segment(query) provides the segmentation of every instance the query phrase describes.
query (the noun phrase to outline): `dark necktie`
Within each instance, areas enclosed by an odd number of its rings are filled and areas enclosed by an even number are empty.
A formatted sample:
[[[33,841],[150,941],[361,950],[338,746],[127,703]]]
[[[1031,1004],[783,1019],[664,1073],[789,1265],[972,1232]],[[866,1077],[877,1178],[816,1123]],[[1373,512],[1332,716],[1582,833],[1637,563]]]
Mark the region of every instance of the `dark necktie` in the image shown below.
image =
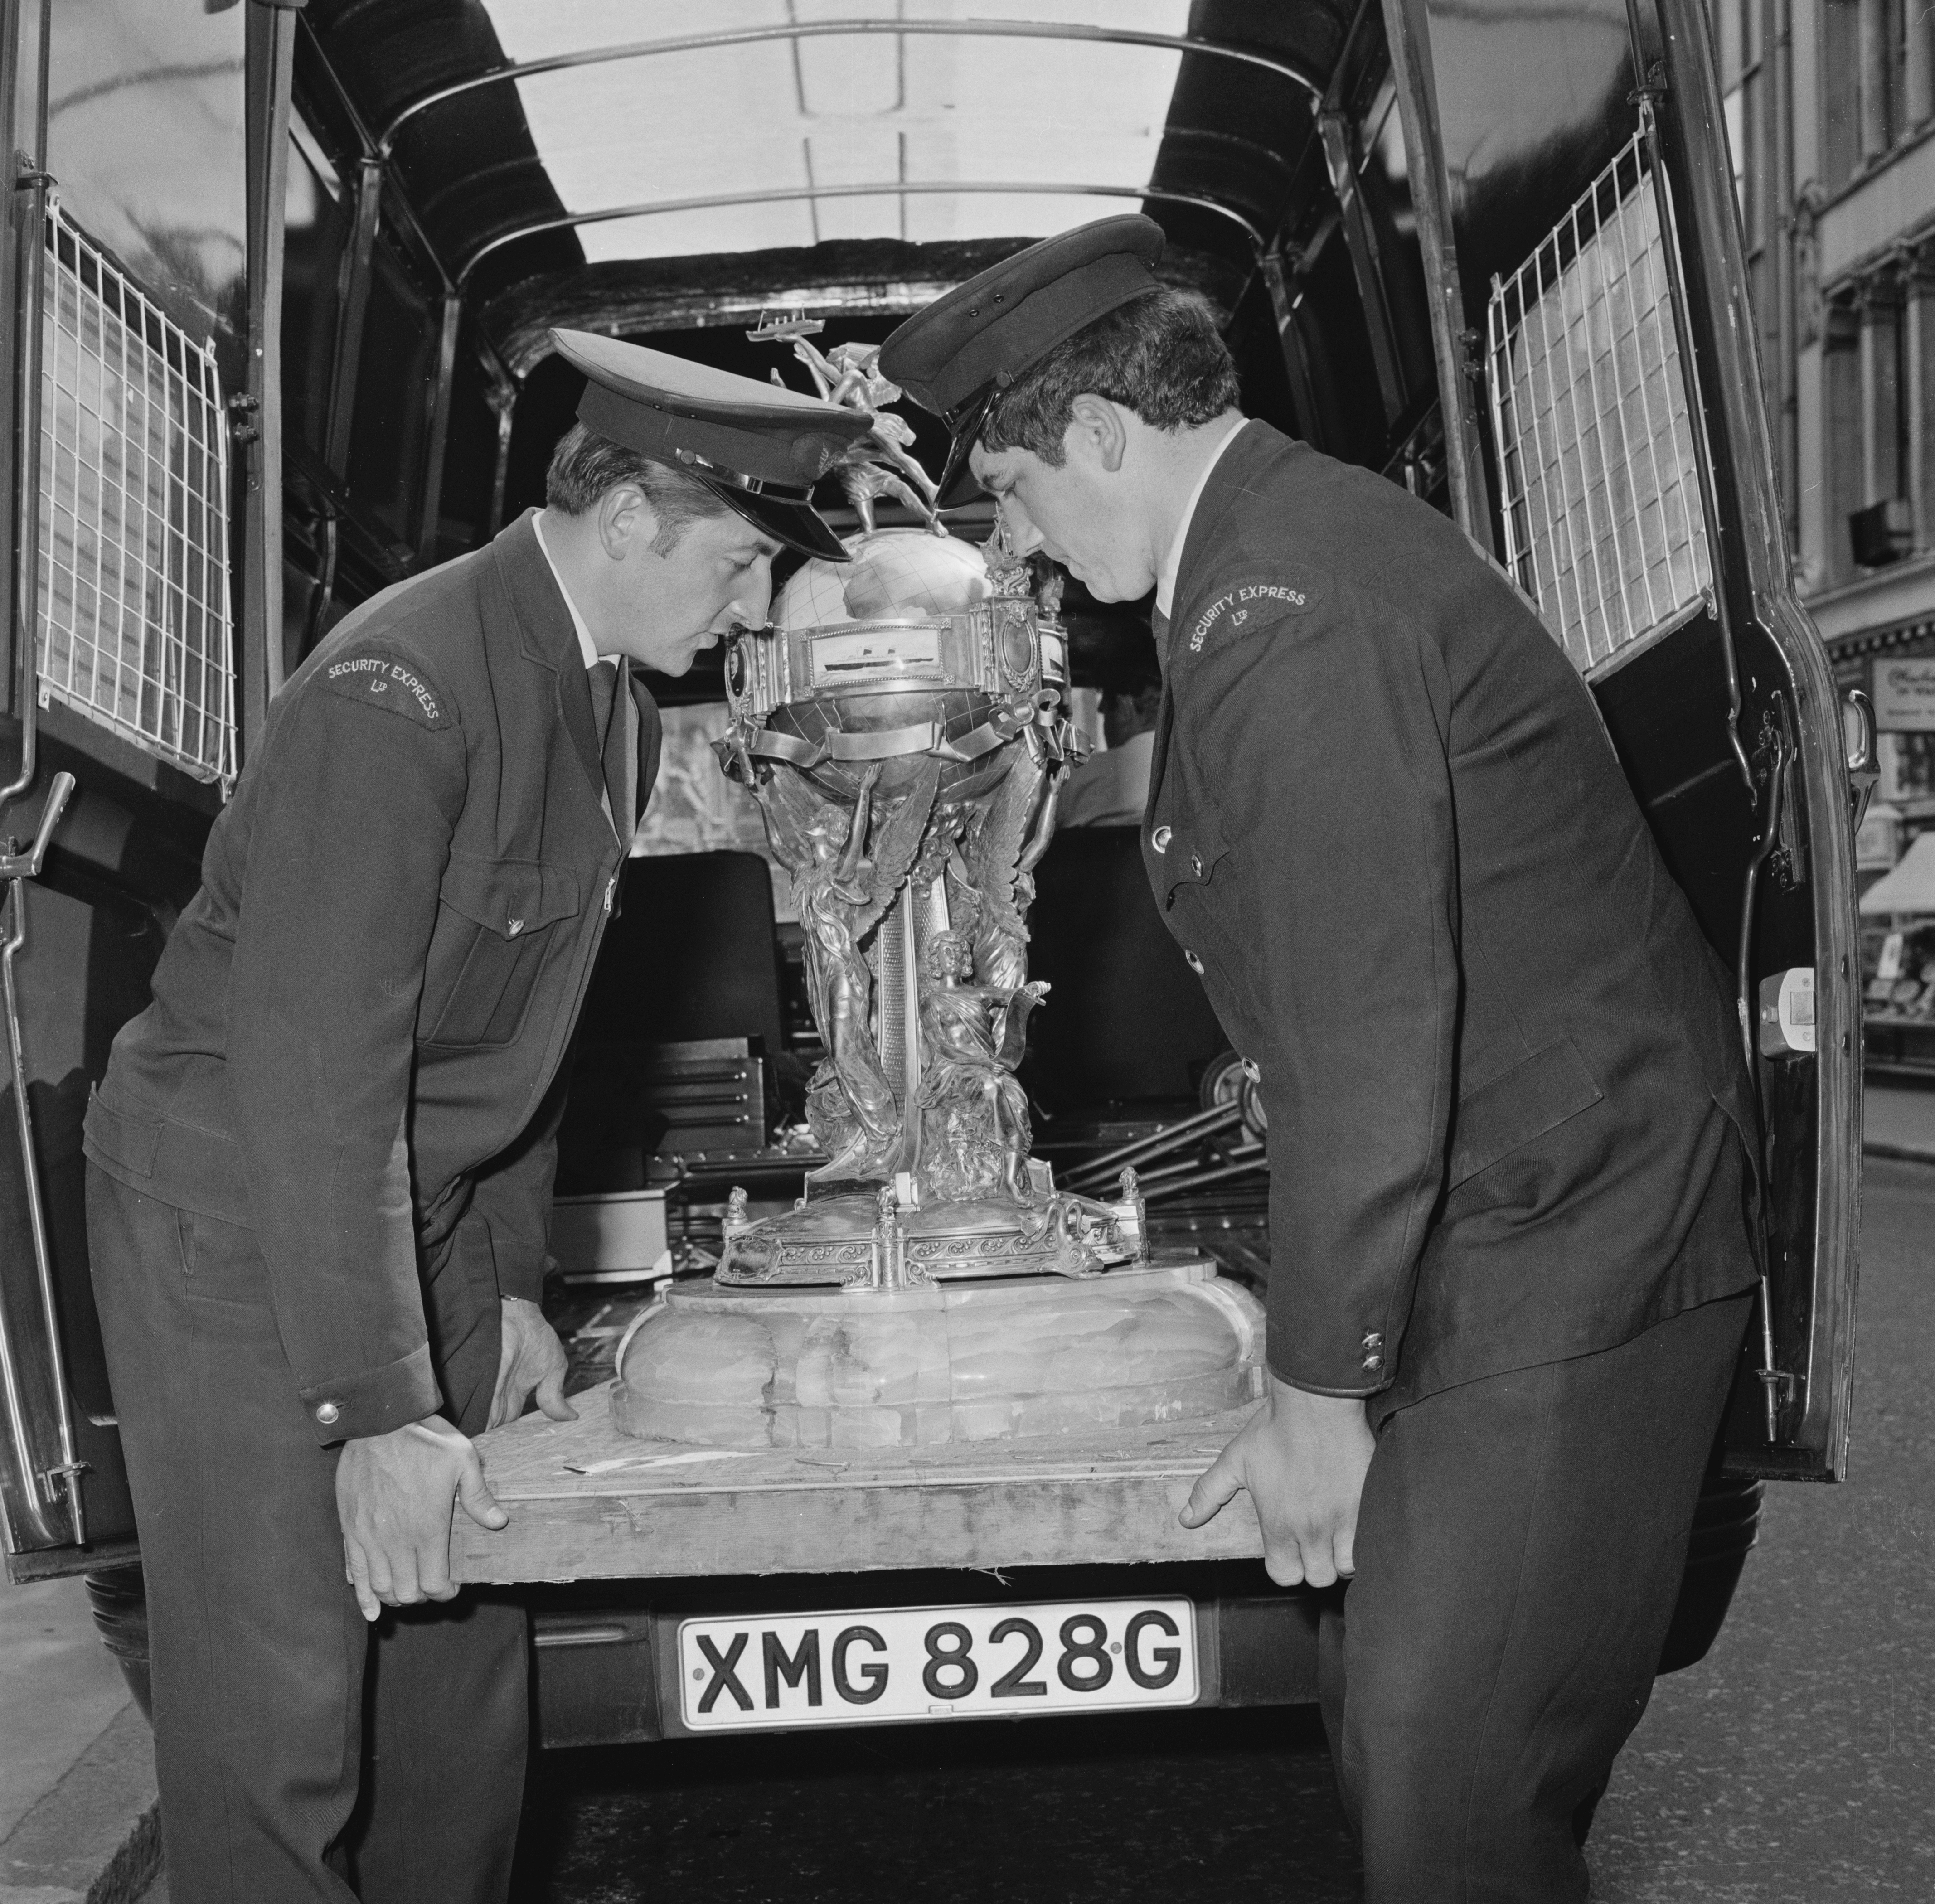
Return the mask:
[[[626,801],[628,778],[623,759],[627,726],[618,709],[620,686],[627,684],[628,671],[618,660],[600,659],[587,671],[595,733],[598,739],[605,786],[616,826],[621,834],[628,832],[634,816],[619,810]]]
[[[605,742],[615,703],[618,669],[617,662],[612,659],[599,659],[587,670],[587,678],[593,708],[594,733],[602,753]]]

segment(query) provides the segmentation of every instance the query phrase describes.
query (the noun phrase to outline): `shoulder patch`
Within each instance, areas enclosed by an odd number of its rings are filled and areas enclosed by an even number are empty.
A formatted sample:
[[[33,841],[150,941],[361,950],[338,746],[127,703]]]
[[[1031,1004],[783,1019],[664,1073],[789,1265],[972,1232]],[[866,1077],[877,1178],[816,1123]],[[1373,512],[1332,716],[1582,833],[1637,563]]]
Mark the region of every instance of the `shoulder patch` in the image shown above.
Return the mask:
[[[319,671],[319,683],[333,693],[391,712],[432,731],[451,726],[451,716],[440,693],[432,687],[416,668],[392,654],[367,652],[347,654],[325,663]]]
[[[1276,572],[1251,579],[1234,581],[1218,589],[1189,625],[1185,640],[1189,653],[1200,653],[1212,638],[1227,638],[1287,617],[1309,614],[1321,602],[1324,591],[1306,576]]]

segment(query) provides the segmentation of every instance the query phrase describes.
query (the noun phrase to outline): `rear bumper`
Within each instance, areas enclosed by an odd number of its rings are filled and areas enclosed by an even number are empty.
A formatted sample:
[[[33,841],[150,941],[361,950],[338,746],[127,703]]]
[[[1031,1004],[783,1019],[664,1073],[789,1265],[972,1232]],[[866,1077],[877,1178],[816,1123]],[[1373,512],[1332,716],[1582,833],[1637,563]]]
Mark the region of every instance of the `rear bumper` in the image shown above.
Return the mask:
[[[847,1574],[596,1583],[532,1589],[538,1743],[554,1747],[637,1743],[692,1736],[681,1721],[675,1643],[680,1622],[698,1616],[796,1613],[831,1610],[1183,1595],[1194,1604],[1201,1690],[1197,1706],[1288,1706],[1315,1703],[1318,1697],[1318,1635],[1324,1608],[1341,1604],[1342,1590],[1275,1589],[1254,1560],[1132,1566],[1019,1568],[1001,1574],[933,1570]],[[1658,1670],[1681,1670],[1703,1659],[1720,1628],[1757,1532],[1764,1487],[1757,1481],[1710,1477],[1697,1510],[1680,1592]]]

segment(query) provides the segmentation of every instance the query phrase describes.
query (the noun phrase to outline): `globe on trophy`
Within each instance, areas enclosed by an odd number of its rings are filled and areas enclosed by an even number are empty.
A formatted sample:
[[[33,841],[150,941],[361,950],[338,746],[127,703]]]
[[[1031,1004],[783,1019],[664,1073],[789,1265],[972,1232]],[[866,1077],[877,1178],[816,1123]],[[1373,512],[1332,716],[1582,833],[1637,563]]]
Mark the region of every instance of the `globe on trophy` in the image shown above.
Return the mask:
[[[1194,1254],[1152,1261],[1134,1171],[1124,1169],[1109,1201],[1057,1190],[1049,1166],[1033,1157],[1028,1094],[1016,1075],[1031,1013],[1053,1003],[1026,971],[1034,871],[1051,845],[1060,783],[1085,750],[1070,720],[1058,585],[1040,586],[996,531],[983,548],[946,533],[904,422],[880,409],[900,394],[879,377],[871,346],[817,352],[799,321],[750,334],[790,337],[822,394],[873,414],[876,430],[842,475],[862,525],[844,563],[811,560],[780,591],[768,628],[740,632],[726,660],[730,726],[716,747],[723,770],[758,802],[803,929],[811,1009],[826,1054],[808,1087],[807,1118],[826,1163],[808,1174],[792,1208],[754,1218],[738,1191],[728,1206],[723,1257],[708,1287],[674,1287],[635,1324],[620,1350],[613,1418],[628,1433],[727,1446],[883,1446],[1144,1424],[1220,1413],[1262,1393],[1261,1312],[1254,1299]],[[877,528],[873,503],[884,493],[909,504],[926,527]]]

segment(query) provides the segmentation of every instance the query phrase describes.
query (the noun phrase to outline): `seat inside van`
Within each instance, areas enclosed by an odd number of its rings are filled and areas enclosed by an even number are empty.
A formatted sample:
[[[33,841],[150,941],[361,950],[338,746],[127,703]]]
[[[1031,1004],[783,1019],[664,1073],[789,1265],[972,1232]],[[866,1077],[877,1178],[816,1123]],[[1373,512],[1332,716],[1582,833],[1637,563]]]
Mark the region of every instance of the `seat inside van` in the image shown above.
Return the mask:
[[[1201,985],[1159,915],[1142,861],[1138,828],[1100,825],[1061,832],[1036,871],[1037,898],[1030,913],[1030,975],[1052,986],[1047,1000],[1031,1019],[1029,1055],[1022,1074],[1037,1105],[1052,1113],[1194,1097],[1202,1067],[1228,1045]]]

